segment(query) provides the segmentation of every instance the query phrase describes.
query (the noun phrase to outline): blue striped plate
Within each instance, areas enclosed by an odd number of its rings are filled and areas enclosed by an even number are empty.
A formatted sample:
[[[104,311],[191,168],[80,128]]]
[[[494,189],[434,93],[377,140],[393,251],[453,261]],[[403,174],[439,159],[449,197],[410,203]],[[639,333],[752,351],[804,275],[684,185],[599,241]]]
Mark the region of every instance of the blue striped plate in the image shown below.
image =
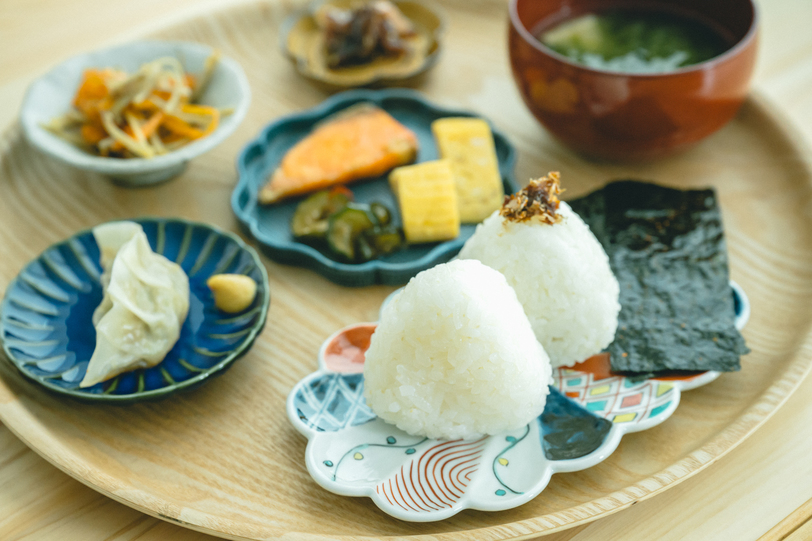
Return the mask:
[[[147,218],[134,220],[142,225],[153,250],[180,264],[189,277],[190,291],[190,308],[178,341],[162,362],[151,368],[131,371],[84,390],[79,385],[95,347],[96,335],[91,316],[103,297],[100,275],[99,249],[89,229],[49,248],[26,266],[10,284],[0,307],[0,336],[7,358],[25,376],[52,391],[95,402],[131,402],[161,398],[178,390],[194,388],[227,368],[248,350],[265,324],[270,299],[267,273],[256,252],[235,235],[204,224],[177,219]],[[216,308],[206,281],[211,275],[225,272],[248,275],[258,283],[257,295],[251,307],[236,315],[225,315]]]

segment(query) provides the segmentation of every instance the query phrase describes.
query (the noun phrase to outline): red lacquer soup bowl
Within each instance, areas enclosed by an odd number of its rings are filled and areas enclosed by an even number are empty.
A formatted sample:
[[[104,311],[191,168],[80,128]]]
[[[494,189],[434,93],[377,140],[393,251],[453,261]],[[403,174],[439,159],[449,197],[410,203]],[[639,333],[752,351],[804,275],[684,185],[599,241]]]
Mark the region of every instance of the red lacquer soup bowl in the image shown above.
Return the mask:
[[[757,13],[752,0],[510,0],[509,50],[513,76],[526,105],[545,128],[564,144],[585,155],[612,160],[628,160],[656,158],[690,146],[721,128],[736,114],[746,97],[755,61],[757,45]],[[537,38],[540,33],[565,20],[589,13],[599,13],[611,9],[655,11],[700,21],[721,35],[730,46],[724,53],[702,63],[663,73],[639,74],[593,69],[579,64],[543,45]]]

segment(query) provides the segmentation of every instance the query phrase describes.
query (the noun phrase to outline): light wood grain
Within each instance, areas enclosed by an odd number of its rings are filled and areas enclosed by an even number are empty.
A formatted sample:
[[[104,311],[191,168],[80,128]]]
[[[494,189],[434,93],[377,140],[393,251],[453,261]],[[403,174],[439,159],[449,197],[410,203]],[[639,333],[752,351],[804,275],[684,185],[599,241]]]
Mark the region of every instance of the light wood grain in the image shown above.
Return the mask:
[[[812,538],[812,500],[808,500],[779,523],[763,536],[758,541],[805,541]]]
[[[727,151],[704,145],[692,153],[696,161],[685,169],[669,169],[670,178],[663,178],[660,164],[647,168],[606,171],[600,164],[586,164],[548,141],[520,106],[503,61],[503,13],[498,3],[458,1],[449,5],[465,12],[453,18],[449,36],[460,36],[459,49],[449,48],[438,70],[429,77],[425,88],[440,101],[468,106],[488,114],[520,145],[520,178],[551,167],[562,168],[567,178],[578,178],[570,187],[572,195],[614,174],[646,174],[676,183],[683,182],[679,170],[698,184],[720,172],[724,206],[743,205],[733,224],[728,220],[734,274],[759,305],[761,320],[754,319],[746,336],[755,350],[751,380],[734,379],[708,395],[698,395],[692,409],[687,409],[690,392],[673,422],[683,421],[671,431],[648,432],[626,442],[598,475],[616,477],[621,483],[570,474],[555,477],[549,493],[517,511],[487,516],[469,512],[461,522],[433,529],[438,538],[451,538],[456,527],[475,528],[517,519],[526,523],[497,531],[498,536],[533,534],[533,517],[560,511],[619,490],[658,471],[656,464],[637,463],[638,453],[658,452],[667,446],[672,431],[688,429],[695,441],[666,450],[660,469],[706,442],[725,447],[716,434],[726,421],[721,411],[693,423],[705,407],[736,399],[743,387],[750,404],[771,383],[775,366],[786,369],[804,331],[810,289],[796,286],[809,278],[809,259],[795,255],[809,248],[802,214],[807,209],[809,175],[802,155],[793,150],[802,138],[790,132],[786,137],[760,108],[753,104],[737,122],[751,130],[736,137],[717,136]],[[46,439],[58,437],[68,461],[118,467],[126,484],[143,481],[144,468],[169,468],[183,461],[191,474],[163,479],[158,485],[183,502],[195,501],[198,478],[194,468],[227,468],[218,462],[219,451],[233,449],[245,441],[248,450],[259,448],[269,454],[289,452],[292,457],[262,456],[258,463],[239,463],[241,470],[204,472],[221,483],[217,490],[226,491],[237,481],[250,481],[245,494],[263,487],[258,476],[291,473],[289,485],[305,487],[302,495],[285,486],[283,494],[297,500],[266,514],[286,526],[292,512],[308,513],[330,535],[340,534],[337,525],[354,535],[377,520],[379,536],[421,532],[419,527],[400,524],[371,509],[369,501],[341,499],[319,491],[302,472],[301,457],[304,443],[271,409],[298,378],[315,366],[314,354],[321,339],[342,324],[370,317],[388,289],[343,290],[309,274],[269,264],[275,294],[268,329],[256,349],[222,380],[164,408],[192,416],[207,408],[203,429],[212,432],[212,423],[236,405],[250,408],[260,427],[236,423],[237,441],[216,433],[201,446],[202,457],[172,456],[191,448],[187,438],[196,436],[193,429],[159,423],[154,431],[145,425],[165,412],[158,405],[109,414],[77,406],[75,410],[57,411],[66,405],[4,375],[15,404],[3,404],[0,411],[19,405],[31,416],[25,420]],[[0,264],[3,286],[25,261],[72,230],[124,213],[180,214],[234,228],[226,200],[234,181],[233,153],[263,123],[280,112],[317,103],[323,95],[297,79],[277,53],[273,36],[247,33],[231,44],[227,30],[248,22],[254,31],[267,31],[281,13],[253,11],[250,5],[231,11],[222,22],[211,16],[179,30],[166,30],[163,36],[228,44],[227,52],[262,70],[253,80],[256,115],[227,144],[194,165],[182,179],[153,191],[128,192],[40,160],[10,133],[0,152],[17,160],[0,159],[0,220],[10,227],[0,232],[0,245],[8,256]],[[66,532],[85,512],[70,506],[50,518],[63,529],[46,525],[28,532],[9,516],[0,525],[15,524],[14,537],[62,539],[147,536],[151,530],[138,530],[143,521],[172,534],[183,531],[143,517],[128,523],[127,513],[136,513],[99,497],[64,477],[60,481],[88,495],[88,504],[119,509],[112,524],[125,524],[111,533]],[[758,224],[744,213],[756,181],[767,176],[778,190],[768,201],[769,209],[789,205],[792,215],[778,219],[785,227],[756,231]],[[88,442],[78,440],[95,429],[75,416],[83,413],[113,425],[104,452],[83,456]],[[647,519],[660,516],[658,500],[671,497],[671,491],[597,524],[621,524],[615,538],[623,540],[624,514]],[[549,539],[610,539],[588,533],[598,531],[587,525]],[[28,455],[53,478],[59,474],[24,449],[9,459],[20,466]],[[657,487],[649,481],[629,498],[609,505],[630,504]],[[157,444],[149,460],[128,461],[134,451]],[[22,499],[8,488],[17,483],[3,477],[3,502]],[[799,84],[797,79],[781,79],[789,94]],[[745,419],[751,428],[765,413],[757,412]],[[53,420],[77,424],[79,428],[49,426]],[[24,465],[15,470],[22,481],[28,471]],[[300,339],[292,346],[281,339],[292,335]],[[68,500],[55,489],[52,502]],[[31,204],[32,199],[45,197],[43,207]],[[767,462],[772,458],[766,450],[756,455]],[[667,482],[684,472],[676,471],[661,480]],[[642,529],[658,531],[650,519]],[[780,281],[776,293],[767,279]],[[32,221],[43,226],[29,231]],[[22,182],[21,174],[37,180]],[[280,436],[268,443],[268,433]],[[713,460],[702,454],[697,462]],[[140,490],[156,487],[141,483]]]

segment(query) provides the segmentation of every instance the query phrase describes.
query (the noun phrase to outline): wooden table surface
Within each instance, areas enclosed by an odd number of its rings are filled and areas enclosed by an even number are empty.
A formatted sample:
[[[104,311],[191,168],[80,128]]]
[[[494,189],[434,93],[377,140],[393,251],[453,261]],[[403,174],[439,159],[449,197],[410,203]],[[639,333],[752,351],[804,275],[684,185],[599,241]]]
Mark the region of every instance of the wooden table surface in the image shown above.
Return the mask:
[[[792,524],[775,526],[812,497],[812,429],[812,378],[807,378],[784,406],[755,435],[710,468],[670,490],[609,517],[587,525],[544,537],[544,541],[593,541],[667,539],[730,540],[784,539]],[[68,56],[111,43],[125,41],[235,0],[120,0],[113,2],[98,0],[3,0],[0,4],[0,127],[5,128],[15,121],[24,92],[30,81]],[[0,539],[59,540],[203,540],[211,537],[147,516],[101,495],[51,466],[0,425]],[[807,27],[812,18],[812,3],[808,0],[763,0],[760,5],[762,27],[760,56],[754,86],[793,122],[803,144],[812,150],[812,34]],[[796,524],[812,512],[809,504],[791,519]],[[803,539],[801,527],[792,539]]]

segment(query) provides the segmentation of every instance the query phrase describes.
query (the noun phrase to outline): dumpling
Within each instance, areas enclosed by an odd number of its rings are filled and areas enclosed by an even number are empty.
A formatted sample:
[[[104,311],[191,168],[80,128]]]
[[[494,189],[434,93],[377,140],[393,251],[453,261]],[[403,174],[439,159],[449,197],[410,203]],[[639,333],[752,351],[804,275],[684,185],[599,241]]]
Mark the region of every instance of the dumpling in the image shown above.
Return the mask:
[[[89,387],[127,371],[154,366],[161,362],[177,341],[189,307],[189,285],[187,276],[179,265],[152,251],[142,227],[138,223],[123,221],[104,224],[93,229],[93,234],[100,249],[103,272],[101,280],[104,290],[103,300],[93,314],[93,323],[96,328],[96,345],[80,387]]]

